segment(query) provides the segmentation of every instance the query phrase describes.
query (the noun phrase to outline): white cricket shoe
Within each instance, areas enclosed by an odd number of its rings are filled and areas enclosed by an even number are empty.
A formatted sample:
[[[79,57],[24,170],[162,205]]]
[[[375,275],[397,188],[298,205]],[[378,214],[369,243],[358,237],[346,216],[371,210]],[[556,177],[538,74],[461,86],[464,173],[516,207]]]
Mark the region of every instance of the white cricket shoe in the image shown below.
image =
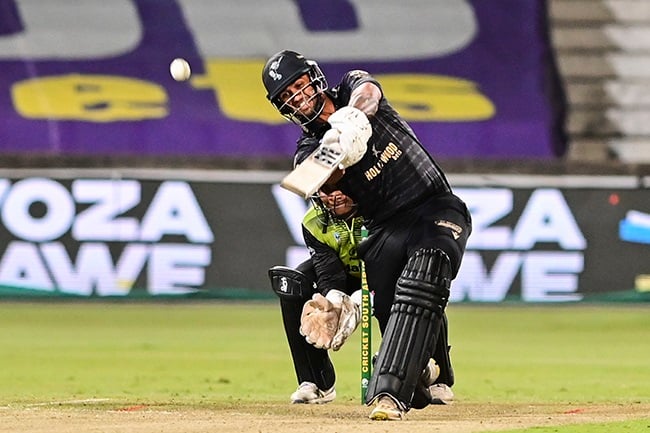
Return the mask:
[[[451,404],[454,399],[454,394],[451,388],[447,384],[442,383],[430,385],[429,389],[432,399],[430,404],[442,405]]]
[[[333,386],[329,389],[324,391],[319,389],[316,384],[309,382],[302,382],[294,393],[293,392],[290,398],[292,404],[324,404],[332,401],[335,399],[336,395],[335,387]]]
[[[381,395],[378,399],[375,407],[369,416],[370,420],[383,421],[397,421],[404,420],[406,413],[401,409],[396,401],[391,397],[387,395]]]

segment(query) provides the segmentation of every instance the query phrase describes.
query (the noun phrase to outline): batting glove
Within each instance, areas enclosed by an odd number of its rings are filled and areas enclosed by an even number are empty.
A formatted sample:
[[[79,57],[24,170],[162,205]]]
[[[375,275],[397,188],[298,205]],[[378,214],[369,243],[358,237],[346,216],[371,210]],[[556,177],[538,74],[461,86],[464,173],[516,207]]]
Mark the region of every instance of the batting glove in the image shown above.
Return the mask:
[[[332,126],[331,130],[327,131],[323,139],[323,143],[337,141],[342,151],[346,156],[341,163],[344,169],[360,161],[367,150],[367,143],[372,134],[372,129],[369,121],[367,117],[362,111],[350,106],[345,106],[335,112],[328,118],[328,122]]]

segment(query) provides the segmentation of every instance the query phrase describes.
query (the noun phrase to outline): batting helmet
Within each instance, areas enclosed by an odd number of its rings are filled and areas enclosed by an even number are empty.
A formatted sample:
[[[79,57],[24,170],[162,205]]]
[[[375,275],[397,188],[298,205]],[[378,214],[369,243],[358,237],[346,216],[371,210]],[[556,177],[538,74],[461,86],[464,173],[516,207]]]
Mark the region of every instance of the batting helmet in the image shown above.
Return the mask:
[[[324,103],[323,93],[328,87],[325,76],[315,61],[306,59],[303,55],[291,50],[283,50],[270,57],[263,68],[262,75],[263,84],[267,92],[267,98],[280,112],[284,116],[293,122],[303,126],[318,117],[322,111]],[[314,94],[311,98],[316,99],[315,113],[308,117],[291,107],[288,101],[281,101],[278,97],[284,89],[305,73],[309,75],[310,83],[314,90]]]

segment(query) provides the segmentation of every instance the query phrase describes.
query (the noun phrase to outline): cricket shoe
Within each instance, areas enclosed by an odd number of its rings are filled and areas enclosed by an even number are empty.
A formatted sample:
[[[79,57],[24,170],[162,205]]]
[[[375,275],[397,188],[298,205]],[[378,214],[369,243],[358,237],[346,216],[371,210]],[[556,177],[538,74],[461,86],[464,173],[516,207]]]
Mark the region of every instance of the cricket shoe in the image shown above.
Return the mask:
[[[375,407],[370,414],[369,419],[377,421],[399,421],[405,419],[406,411],[402,410],[397,402],[391,397],[387,395],[381,395],[378,399]]]
[[[454,398],[454,394],[451,388],[447,385],[443,383],[438,383],[430,386],[429,391],[431,395],[431,404],[440,405],[444,405],[453,403]]]
[[[335,386],[333,386],[329,389],[324,391],[319,389],[316,384],[309,382],[302,382],[294,393],[293,392],[290,398],[292,404],[323,404],[328,403],[334,400],[336,396]]]

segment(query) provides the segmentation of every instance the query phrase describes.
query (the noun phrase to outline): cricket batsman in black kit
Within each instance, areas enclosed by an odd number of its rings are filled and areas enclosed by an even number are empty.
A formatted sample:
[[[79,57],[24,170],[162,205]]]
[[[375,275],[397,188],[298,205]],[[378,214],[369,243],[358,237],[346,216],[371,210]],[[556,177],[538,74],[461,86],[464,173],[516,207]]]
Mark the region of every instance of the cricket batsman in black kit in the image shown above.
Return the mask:
[[[446,307],[449,299],[451,282],[457,275],[471,228],[471,217],[465,203],[455,195],[441,168],[424,148],[411,128],[391,106],[383,94],[379,83],[367,72],[356,69],[345,74],[338,85],[330,89],[317,63],[293,51],[284,50],[269,58],[262,72],[262,80],[269,100],[282,115],[302,128],[294,159],[295,171],[309,167],[314,154],[342,155],[322,185],[306,185],[314,179],[305,178],[305,189],[340,190],[354,201],[369,231],[369,238],[359,246],[358,252],[366,267],[368,285],[374,293],[374,314],[379,323],[382,339],[366,398],[366,404],[375,406],[369,416],[374,420],[402,420],[410,409],[421,409],[434,402],[431,391],[430,359],[434,359],[439,364],[443,383],[454,384],[448,352],[438,350],[440,339],[447,339]],[[349,301],[345,299],[316,305],[312,302],[301,318],[301,331],[308,342],[321,342],[322,347],[328,348],[327,339],[333,339],[340,324],[349,323],[343,315],[357,314],[339,307]],[[339,317],[332,317],[332,304],[339,313]]]

